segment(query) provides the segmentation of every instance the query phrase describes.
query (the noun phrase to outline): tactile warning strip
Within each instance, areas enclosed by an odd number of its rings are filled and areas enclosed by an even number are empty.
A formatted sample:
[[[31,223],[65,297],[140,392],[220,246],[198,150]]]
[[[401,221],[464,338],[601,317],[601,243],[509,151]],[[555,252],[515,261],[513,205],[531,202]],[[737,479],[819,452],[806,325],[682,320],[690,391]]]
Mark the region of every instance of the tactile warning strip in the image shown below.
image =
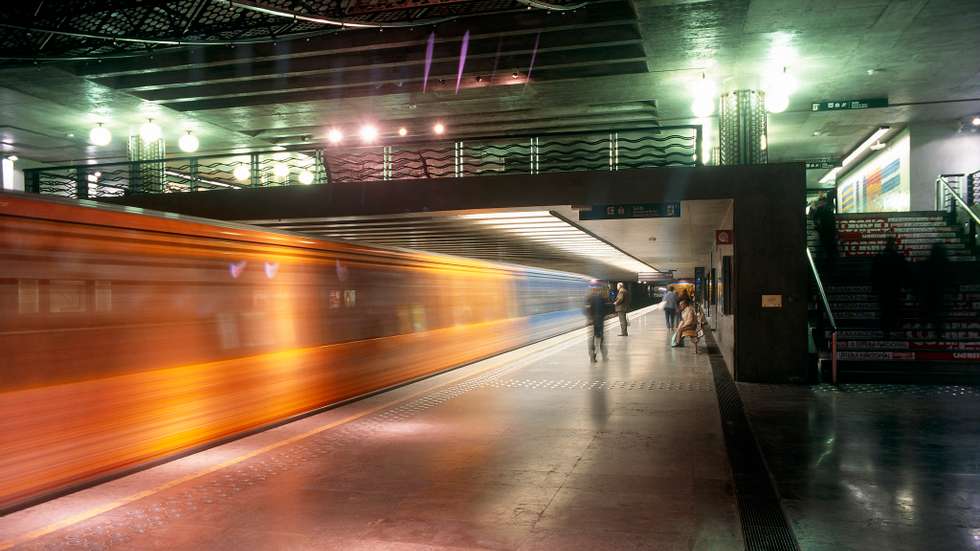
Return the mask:
[[[851,394],[886,396],[921,397],[964,397],[971,398],[980,396],[980,386],[972,385],[948,385],[886,384],[868,384],[850,383],[837,385],[827,384],[812,385],[808,387],[801,387],[816,393]],[[786,394],[786,387],[778,385],[754,384],[739,384],[740,392],[758,393]]]
[[[746,551],[800,551],[799,546],[786,518],[762,455],[752,432],[737,388],[710,334],[707,338],[709,356],[721,415],[726,446],[733,475],[741,525]]]
[[[713,390],[713,385],[705,382],[675,381],[668,380],[654,381],[603,380],[595,379],[590,380],[540,379],[498,379],[486,382],[486,386],[497,388],[516,388],[550,390],[624,390],[709,392]]]

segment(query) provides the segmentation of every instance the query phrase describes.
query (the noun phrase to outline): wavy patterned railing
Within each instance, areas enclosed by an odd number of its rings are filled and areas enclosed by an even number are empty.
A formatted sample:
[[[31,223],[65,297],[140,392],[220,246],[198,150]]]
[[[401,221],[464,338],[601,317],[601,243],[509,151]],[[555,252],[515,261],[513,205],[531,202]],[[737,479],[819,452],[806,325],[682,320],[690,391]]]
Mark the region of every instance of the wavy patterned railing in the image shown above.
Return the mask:
[[[357,147],[335,146],[233,155],[218,155],[145,161],[25,169],[27,191],[77,198],[98,198],[147,193],[175,193],[258,187],[472,176],[614,170],[671,166],[696,166],[701,134],[700,126],[679,126],[636,130],[566,134],[546,134],[530,137],[504,137],[421,143],[396,143]]]

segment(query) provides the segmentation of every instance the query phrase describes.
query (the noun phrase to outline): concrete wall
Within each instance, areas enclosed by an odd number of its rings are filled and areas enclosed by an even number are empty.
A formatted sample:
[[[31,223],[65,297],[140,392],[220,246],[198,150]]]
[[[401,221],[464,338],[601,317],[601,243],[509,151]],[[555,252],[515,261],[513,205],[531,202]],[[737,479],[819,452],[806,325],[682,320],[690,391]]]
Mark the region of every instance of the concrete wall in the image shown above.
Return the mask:
[[[935,179],[939,174],[966,173],[980,170],[980,133],[965,131],[960,133],[958,120],[941,123],[914,123],[910,124],[911,140],[910,169],[911,173],[911,210],[935,210]]]
[[[108,200],[145,208],[227,220],[271,220],[499,208],[663,202],[704,199],[733,199],[734,256],[735,304],[733,366],[737,380],[759,382],[804,382],[806,373],[808,276],[805,257],[805,171],[802,163],[764,165],[642,169],[610,172],[583,172],[354,183],[334,185],[274,187],[210,192],[132,196]],[[784,305],[777,309],[762,309],[762,294],[780,294]]]
[[[719,288],[717,295],[717,303],[712,306],[711,325],[714,330],[714,337],[730,370],[735,364],[735,320],[734,315],[725,315],[722,308],[723,298],[723,290]],[[733,245],[716,245],[711,255],[709,266],[715,269],[717,282],[722,283],[722,257],[727,256],[733,256],[733,272],[736,268],[736,262]],[[722,230],[732,230],[734,219],[734,202],[728,210],[725,216],[720,222],[717,229]]]

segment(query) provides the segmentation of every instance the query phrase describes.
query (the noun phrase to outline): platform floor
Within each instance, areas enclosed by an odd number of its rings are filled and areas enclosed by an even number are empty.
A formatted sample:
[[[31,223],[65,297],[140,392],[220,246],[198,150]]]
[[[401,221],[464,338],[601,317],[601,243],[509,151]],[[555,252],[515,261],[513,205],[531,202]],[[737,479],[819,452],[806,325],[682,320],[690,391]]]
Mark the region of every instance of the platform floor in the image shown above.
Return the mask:
[[[630,337],[619,337],[617,321],[608,322],[609,359],[592,365],[587,356],[584,329],[288,424],[0,518],[0,542],[21,549],[200,549],[241,551],[259,549],[543,549],[588,549],[723,550],[744,548],[709,362],[691,348],[671,349],[661,312],[641,313],[633,320]]]
[[[780,494],[782,506],[803,551],[861,551],[880,548],[895,551],[980,551],[980,386],[855,384],[806,386],[738,384],[750,420]]]

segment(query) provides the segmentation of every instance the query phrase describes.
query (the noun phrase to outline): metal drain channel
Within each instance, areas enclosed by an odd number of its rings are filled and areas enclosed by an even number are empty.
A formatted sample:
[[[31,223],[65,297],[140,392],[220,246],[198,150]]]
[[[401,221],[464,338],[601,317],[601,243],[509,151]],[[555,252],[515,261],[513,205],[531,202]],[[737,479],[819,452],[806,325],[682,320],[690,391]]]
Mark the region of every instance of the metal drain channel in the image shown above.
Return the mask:
[[[739,513],[746,551],[800,551],[799,546],[782,509],[778,495],[748,422],[738,390],[710,333],[706,334],[708,355],[713,374],[728,456],[732,470]]]

